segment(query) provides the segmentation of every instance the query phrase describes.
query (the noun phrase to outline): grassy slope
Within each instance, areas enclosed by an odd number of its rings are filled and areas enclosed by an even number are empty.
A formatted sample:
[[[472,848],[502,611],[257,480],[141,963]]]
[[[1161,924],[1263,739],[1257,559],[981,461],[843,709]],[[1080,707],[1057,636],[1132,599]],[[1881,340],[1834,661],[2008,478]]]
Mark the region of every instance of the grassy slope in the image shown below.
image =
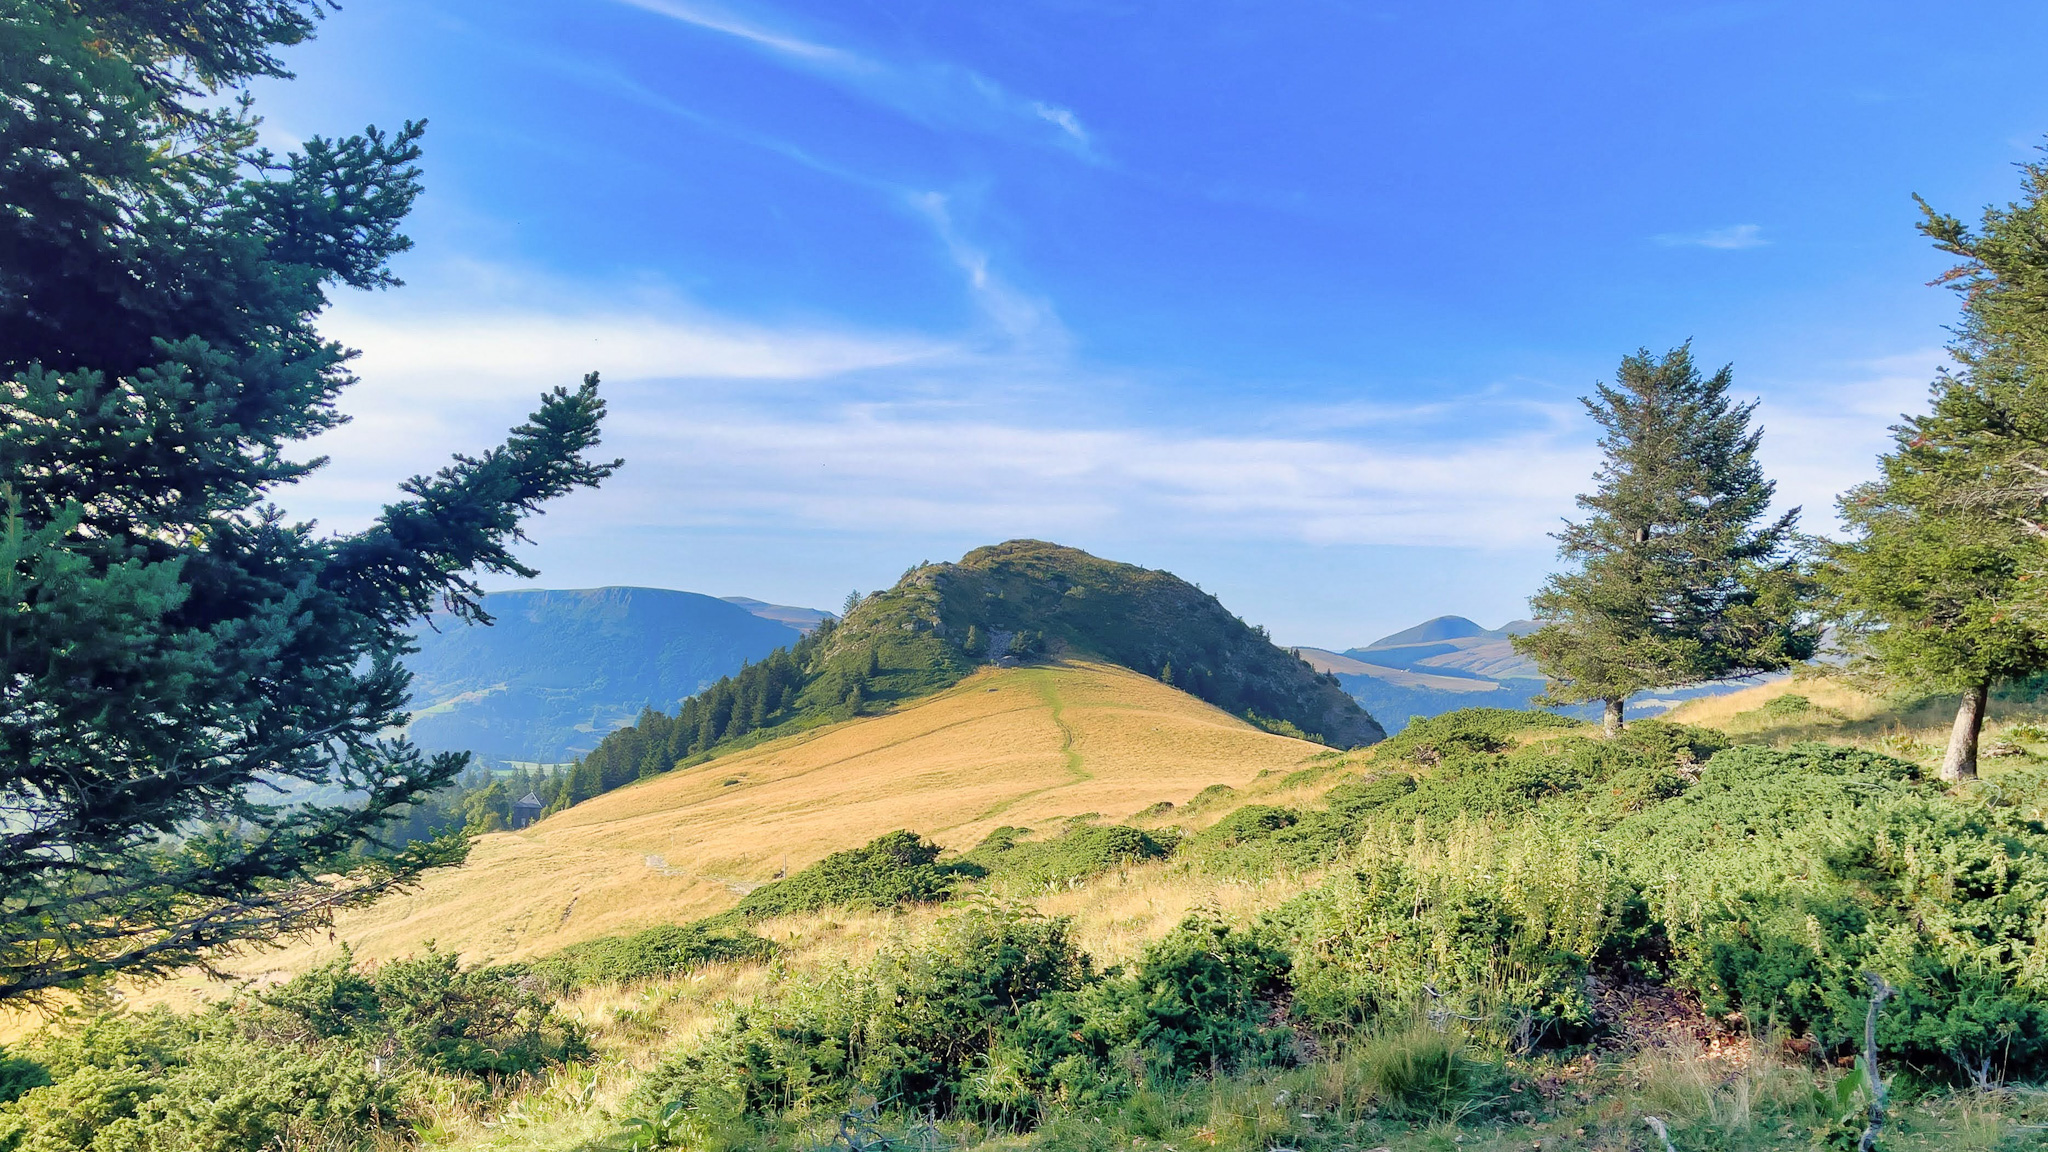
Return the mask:
[[[944,693],[879,717],[867,717],[766,744],[608,793],[519,832],[483,836],[466,866],[431,877],[421,889],[344,918],[335,935],[368,960],[403,954],[431,939],[477,963],[538,955],[585,939],[668,921],[688,921],[729,908],[749,887],[896,828],[912,828],[953,849],[967,849],[998,824],[1038,825],[1087,812],[1122,819],[1162,799],[1182,803],[1210,784],[1245,785],[1264,770],[1289,770],[1327,749],[1262,731],[1152,679],[1110,665],[1075,663],[983,672]],[[296,970],[327,956],[334,947],[323,937],[316,942],[242,959],[243,970]]]
[[[1808,1135],[1763,1119],[1812,1091],[1813,1076],[1754,1045],[1706,1051],[1677,1044],[1632,1056],[1572,1062],[1558,1073],[1583,1104],[1561,1103],[1556,1118],[1540,1124],[1432,1125],[1385,1147],[1392,1152],[1504,1152],[1521,1149],[1635,1152],[1658,1147],[1640,1117],[1655,1114],[1670,1122],[1678,1148],[1809,1148]],[[593,1139],[619,1130],[619,1108],[641,1068],[706,1025],[722,1002],[747,999],[769,983],[764,965],[712,965],[694,974],[647,985],[580,990],[565,1006],[595,1028],[602,1059],[590,1069],[565,1075],[522,1098],[519,1126],[452,1109],[447,1118],[449,1147],[480,1152],[585,1152]],[[1101,964],[1129,961],[1196,907],[1215,909],[1233,921],[1246,921],[1315,884],[1321,876],[1284,874],[1250,882],[1205,875],[1172,861],[1131,867],[1075,888],[1026,896],[1045,913],[1073,918],[1079,943]],[[1888,741],[1895,752],[1914,744],[1938,757],[1927,740],[1945,720],[1939,702],[1892,712],[1882,702],[1831,681],[1777,683],[1692,704],[1689,722],[1714,724],[1743,738],[1787,742],[1819,736],[1844,743]],[[862,962],[879,948],[915,938],[951,908],[924,908],[875,913],[835,912],[767,921],[758,927],[787,948],[783,963],[792,973],[823,972]],[[1900,1110],[1884,1148],[2000,1150],[2035,1146],[2011,1102],[1967,1097]],[[1246,803],[1309,805],[1329,787],[1373,768],[1375,749],[1320,757],[1309,771],[1254,770],[1235,791],[1132,822],[1147,826],[1205,827]],[[1276,1104],[1278,1090],[1303,1091],[1302,1076],[1276,1071],[1259,1084],[1235,1084],[1212,1098],[1190,1090],[1191,1116],[1175,1121],[1193,1130],[1194,1147],[1275,1143],[1246,1129],[1269,1125],[1282,1132],[1292,1113]],[[1794,691],[1845,720],[1817,714],[1797,731],[1757,711],[1771,700]],[[1055,1147],[1043,1137],[994,1137],[982,1149]],[[1059,718],[1096,734],[1075,694],[1067,696]],[[2039,705],[2007,709],[1996,729],[2041,716]],[[1112,818],[1137,809],[1141,788],[1123,805],[1090,805]],[[1168,736],[1140,725],[1117,730],[1140,741]],[[1146,1152],[1190,1145],[1143,1141]],[[1525,740],[1555,739],[1554,731],[1530,731]],[[967,839],[948,832],[939,838],[957,846]],[[1308,1078],[1335,1074],[1318,1064]]]
[[[996,823],[1037,823],[1089,812],[1122,819],[1163,798],[1180,806],[1134,822],[1202,828],[1244,803],[1302,804],[1374,763],[1374,749],[1339,755],[1258,732],[1184,695],[1117,668],[1083,665],[988,672],[918,706],[775,743],[602,797],[523,834],[486,837],[471,867],[442,877],[424,894],[346,921],[340,934],[376,957],[436,935],[445,946],[530,925],[536,936],[499,955],[525,954],[670,915],[693,916],[730,905],[736,895],[710,874],[748,883],[768,878],[787,849],[791,867],[905,825],[962,848]],[[1398,1152],[1551,1148],[1606,1152],[1652,1148],[1641,1115],[1670,1119],[1680,1147],[1807,1147],[1804,1131],[1780,1135],[1749,1115],[1770,1096],[1801,1097],[1813,1079],[1759,1049],[1703,1054],[1684,1048],[1565,1068],[1584,1105],[1541,1125],[1434,1126],[1388,1146]],[[434,1143],[479,1152],[579,1152],[620,1127],[621,1107],[641,1068],[706,1025],[724,1000],[749,997],[769,982],[762,964],[720,964],[669,981],[579,990],[564,1006],[594,1029],[601,1059],[522,1088],[516,1106],[488,1114],[451,1102]],[[1080,944],[1102,964],[1128,960],[1198,906],[1242,921],[1295,895],[1319,877],[1282,874],[1247,883],[1165,862],[1136,866],[1071,889],[1022,895],[1050,914],[1073,917]],[[1937,705],[1898,713],[1832,682],[1786,682],[1694,704],[1689,719],[1775,742],[1821,734],[1846,742],[1922,740],[1944,720]],[[787,947],[780,965],[795,974],[832,971],[920,933],[949,908],[831,913],[767,920],[758,929]],[[1910,1110],[1886,1148],[2001,1149],[2028,1146],[2002,1103],[1964,1101]],[[1234,1129],[1266,1116],[1290,1072],[1270,1084],[1231,1086],[1228,1097],[1196,1101],[1194,1146],[1263,1144]],[[1795,732],[1762,706],[1792,691],[1827,709]],[[696,876],[659,877],[642,858],[653,851]],[[981,1146],[1049,1147],[1042,1139],[1013,1137]],[[1205,785],[1223,781],[1235,790],[1184,803]],[[2039,712],[2008,711],[1999,729]],[[279,958],[294,967],[313,955],[302,951]]]

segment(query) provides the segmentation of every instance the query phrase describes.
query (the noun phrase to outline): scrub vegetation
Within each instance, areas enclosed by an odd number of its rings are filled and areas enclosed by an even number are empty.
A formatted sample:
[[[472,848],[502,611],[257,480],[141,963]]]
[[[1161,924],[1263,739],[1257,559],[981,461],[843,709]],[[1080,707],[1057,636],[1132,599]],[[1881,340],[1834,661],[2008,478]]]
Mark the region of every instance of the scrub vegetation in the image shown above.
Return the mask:
[[[191,1122],[266,1044],[280,1053],[234,1097],[246,1131],[211,1147],[371,1147],[431,1139],[457,1148],[800,1147],[868,1137],[976,1144],[1426,1148],[1456,1136],[1474,1147],[1642,1148],[1654,1117],[1679,1148],[1855,1146],[1867,1089],[1857,1069],[1875,974],[1896,990],[1877,1015],[1876,1042],[1893,1114],[1885,1147],[2022,1147],[2036,1122],[2029,1085],[2048,1073],[2048,990],[2040,974],[2048,877],[2048,769],[2028,754],[1960,791],[1919,761],[1842,743],[1745,744],[1716,729],[1647,720],[1614,737],[1550,714],[1484,710],[1433,718],[1303,784],[1274,773],[1185,824],[1078,819],[1040,832],[1003,826],[957,856],[906,830],[822,859],[703,921],[588,942],[526,963],[463,968],[444,952],[370,966],[346,957],[198,1014],[146,1013],[55,1032],[16,1048],[14,1082],[33,1085],[0,1111],[28,1148],[120,1148],[113,1134]]]

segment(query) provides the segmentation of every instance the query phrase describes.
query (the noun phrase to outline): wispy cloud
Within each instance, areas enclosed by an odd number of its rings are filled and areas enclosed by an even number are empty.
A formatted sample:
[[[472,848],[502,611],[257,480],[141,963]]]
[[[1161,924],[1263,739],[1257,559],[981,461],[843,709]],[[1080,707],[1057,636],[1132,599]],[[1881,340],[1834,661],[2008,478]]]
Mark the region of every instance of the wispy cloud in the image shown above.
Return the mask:
[[[1094,401],[1104,382],[1072,371],[1048,383],[1044,358],[1004,359],[914,340],[789,331],[647,314],[543,315],[482,309],[413,316],[345,312],[328,329],[361,349],[361,385],[342,400],[356,421],[312,446],[338,464],[285,499],[294,511],[343,527],[365,522],[404,476],[440,465],[449,450],[485,447],[525,412],[538,388],[603,369],[613,412],[604,447],[630,462],[599,499],[578,501],[574,531],[579,539],[638,539],[637,533],[767,523],[814,531],[873,533],[959,532],[981,537],[1138,533],[1210,541],[1459,545],[1482,548],[1539,546],[1593,463],[1585,436],[1539,427],[1428,440],[1392,435],[1359,412],[1345,429],[1294,422],[1284,435],[1221,419],[1189,425],[1178,414],[1109,413]]]
[[[1660,234],[1653,238],[1661,245],[1676,247],[1698,247],[1720,250],[1737,250],[1767,246],[1771,242],[1762,235],[1762,226],[1755,224],[1738,224],[1725,227],[1689,233],[1670,233]]]
[[[1053,320],[1026,296],[1012,301],[969,244],[956,256],[1013,315],[1020,339],[994,342],[756,324],[642,302],[580,312],[449,296],[447,307],[351,304],[325,326],[331,335],[361,349],[361,384],[341,400],[355,421],[309,447],[337,463],[303,488],[281,494],[289,508],[340,528],[366,523],[403,477],[439,466],[450,451],[485,448],[526,412],[538,390],[601,369],[613,410],[604,450],[625,456],[629,468],[546,532],[594,547],[616,540],[687,540],[695,533],[772,524],[799,533],[867,538],[917,536],[1175,539],[1254,546],[1388,545],[1541,551],[1593,471],[1596,452],[1586,423],[1512,390],[1461,397],[1451,422],[1440,404],[1346,405],[1204,413],[1167,404],[1126,410],[1101,398],[1137,386],[1096,376],[1030,338]],[[1868,476],[1898,414],[1918,408],[1942,352],[1930,349],[1843,367],[1825,379],[1762,382],[1763,458],[1783,506],[1804,505],[1808,529],[1830,529],[1834,496]]]
[[[904,210],[930,229],[961,276],[971,300],[997,335],[1015,347],[1027,343],[1042,351],[1065,350],[1067,337],[1048,301],[1022,292],[993,272],[987,250],[967,239],[953,211],[954,198],[945,192],[918,188],[867,174],[831,161],[786,140],[752,130],[683,105],[614,70],[565,57],[537,55],[531,62],[575,79],[595,89],[617,95],[701,129],[775,155],[808,170],[831,177]]]
[[[1037,115],[1060,128],[1076,143],[1084,149],[1090,147],[1090,136],[1078,118],[1071,110],[1034,100],[1030,106]]]
[[[540,392],[599,370],[611,395],[629,381],[662,378],[669,396],[694,395],[698,381],[713,381],[718,394],[761,397],[770,392],[796,393],[808,404],[817,391],[877,370],[956,363],[964,354],[958,346],[920,336],[753,324],[659,301],[632,301],[579,310],[541,299],[490,300],[491,286],[480,274],[435,301],[389,296],[352,298],[323,318],[322,333],[361,352],[352,365],[361,382],[344,393],[339,407],[352,419],[310,446],[305,455],[329,454],[337,462],[305,486],[280,495],[289,508],[342,528],[363,524],[394,494],[397,481],[444,465],[450,452],[486,448],[530,410]],[[648,414],[622,410],[612,419],[611,436]]]
[[[674,0],[621,0],[624,4],[709,30],[727,34],[771,51],[798,59],[858,70],[872,70],[872,64],[853,54],[831,46],[775,32],[705,5],[685,3]]]
[[[1091,134],[1073,110],[1044,100],[1022,96],[974,69],[939,60],[894,61],[783,31],[712,6],[680,0],[616,0],[620,3],[697,28],[733,37],[783,63],[832,82],[928,126],[961,128],[1010,135],[1026,133],[1090,161],[1099,159]]]
[[[704,404],[701,395],[689,405],[693,419],[646,419],[633,424],[619,447],[638,467],[626,485],[643,493],[616,500],[620,529],[636,523],[676,529],[767,522],[854,533],[960,533],[979,537],[1149,535],[1208,541],[1450,545],[1483,549],[1540,546],[1593,464],[1588,445],[1540,433],[1474,437],[1460,443],[1415,443],[1368,436],[1266,435],[1133,424],[1070,423],[1014,411],[963,411],[958,404],[848,405],[803,411],[745,403]],[[655,411],[672,402],[651,385],[635,394]],[[689,498],[646,499],[655,492],[693,492]]]
[[[1930,384],[1948,356],[1940,348],[1932,348],[1845,365],[1825,379],[1769,382],[1758,415],[1765,431],[1760,454],[1768,474],[1778,483],[1778,505],[1803,507],[1803,525],[1807,531],[1832,532],[1840,529],[1834,501],[1851,486],[1877,478],[1876,457],[1894,447],[1889,429],[1908,413],[1925,409]]]
[[[964,278],[968,292],[981,313],[1015,352],[1062,353],[1068,348],[1069,340],[1049,301],[1023,292],[1005,281],[991,269],[989,253],[967,239],[955,221],[951,198],[940,192],[909,193],[905,199],[930,225]]]
[[[624,378],[662,377],[763,381],[818,379],[875,367],[898,366],[940,355],[946,345],[917,338],[767,328],[719,318],[646,312],[569,313],[519,309],[452,315],[430,311],[385,311],[359,307],[338,309],[321,327],[329,335],[364,351],[356,366],[361,372],[503,381],[543,381],[600,366]]]

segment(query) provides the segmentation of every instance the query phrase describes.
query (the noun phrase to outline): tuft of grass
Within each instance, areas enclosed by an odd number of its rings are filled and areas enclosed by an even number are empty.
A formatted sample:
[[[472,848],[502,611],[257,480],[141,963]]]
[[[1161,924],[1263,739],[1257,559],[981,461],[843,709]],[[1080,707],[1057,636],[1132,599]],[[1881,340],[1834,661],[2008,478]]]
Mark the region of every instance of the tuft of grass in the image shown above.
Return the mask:
[[[1496,1109],[1507,1101],[1509,1077],[1500,1063],[1481,1057],[1460,1032],[1435,1028],[1418,1018],[1401,1027],[1380,1032],[1352,1048],[1341,1060],[1344,1075],[1363,1098],[1377,1105],[1383,1113],[1395,1119],[1425,1121],[1458,1121]]]

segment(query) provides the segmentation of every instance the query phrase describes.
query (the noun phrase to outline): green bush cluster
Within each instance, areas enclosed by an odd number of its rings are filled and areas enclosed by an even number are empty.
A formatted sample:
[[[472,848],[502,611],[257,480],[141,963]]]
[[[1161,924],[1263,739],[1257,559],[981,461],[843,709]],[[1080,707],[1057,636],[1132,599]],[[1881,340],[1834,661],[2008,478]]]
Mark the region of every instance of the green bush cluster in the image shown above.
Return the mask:
[[[1592,1024],[1583,992],[1587,974],[1671,983],[1698,997],[1708,1011],[1756,1027],[1812,1036],[1830,1051],[1847,1051],[1863,1028],[1871,972],[1900,989],[1879,1023],[1881,1049],[1934,1075],[1986,1084],[2048,1072],[2048,825],[2048,781],[2037,771],[2010,772],[1995,783],[1950,792],[1907,761],[1818,743],[1781,750],[1734,746],[1700,729],[1644,721],[1615,741],[1570,734],[1516,748],[1488,717],[1464,731],[1456,714],[1416,728],[1436,763],[1417,777],[1384,776],[1343,785],[1329,793],[1330,811],[1350,822],[1347,869],[1282,912],[1294,953],[1297,1015],[1323,1028],[1360,1027],[1393,1011],[1431,1010],[1508,1045],[1578,1040]],[[1271,810],[1240,809],[1231,828],[1278,834],[1296,827]]]
[[[589,1054],[581,1029],[555,1013],[551,1002],[520,967],[461,968],[455,954],[441,952],[429,944],[425,955],[385,963],[367,971],[356,967],[348,951],[331,963],[304,974],[260,999],[282,1023],[279,1032],[309,1041],[339,1040],[384,1055],[397,1055],[435,1071],[473,1077],[516,1075]]]
[[[1399,733],[1375,746],[1375,761],[1383,762],[1396,759],[1431,765],[1446,754],[1502,752],[1513,748],[1520,737],[1534,730],[1575,730],[1587,727],[1583,722],[1552,713],[1499,708],[1471,708],[1413,720]]]
[[[944,920],[917,946],[886,951],[866,968],[783,982],[772,993],[731,1014],[708,1039],[671,1053],[639,1086],[635,1103],[652,1112],[673,1101],[714,1116],[837,1108],[861,1093],[902,1109],[964,1114],[997,1124],[1032,1123],[1053,1103],[1084,1104],[1125,1097],[1148,1078],[1266,1064],[1291,1058],[1293,1034],[1276,1007],[1285,987],[1286,954],[1263,936],[1197,916],[1148,950],[1132,969],[1097,972],[1075,945],[1068,922],[1016,907],[984,903]]]
[[[1348,1034],[1418,1013],[1456,1024],[1503,1047],[1525,1050],[1537,1044],[1582,1039],[1592,1023],[1584,979],[1612,930],[1625,893],[1616,868],[1591,843],[1551,828],[1504,831],[1468,822],[1437,836],[1424,832],[1376,835],[1359,847],[1350,868],[1282,908],[1276,917],[1294,948],[1294,1008],[1299,1017],[1328,1033]]]
[[[581,1029],[560,1017],[517,968],[461,969],[452,954],[432,951],[363,972],[345,956],[256,999],[241,999],[195,1013],[103,1017],[79,1029],[45,1037],[5,1064],[9,1100],[0,1106],[0,1146],[15,1152],[107,1152],[186,1148],[246,1152],[332,1141],[352,1148],[371,1132],[405,1130],[431,1099],[482,1097],[505,1078],[589,1055]]]
[[[744,920],[838,908],[879,910],[906,903],[933,903],[945,900],[953,890],[959,870],[937,863],[941,848],[909,831],[890,832],[859,848],[834,853],[788,877],[749,892],[728,915]]]
[[[1044,841],[1000,828],[952,870],[1039,887],[1176,850],[1202,868],[1254,876],[1342,862],[1335,876],[1247,931],[1200,919],[1184,925],[1129,969],[1095,973],[1057,921],[979,908],[922,945],[888,953],[873,969],[789,987],[735,1015],[711,1044],[675,1055],[643,1092],[692,1099],[738,1083],[745,1090],[717,1097],[737,1115],[839,1105],[853,1093],[1005,1123],[1029,1122],[1052,1107],[1137,1099],[1152,1085],[1220,1069],[1286,1062],[1300,1033],[1388,1048],[1369,1062],[1392,1079],[1373,1091],[1388,1102],[1422,1098],[1394,1083],[1406,1077],[1463,1098],[1490,1065],[1461,1048],[1463,1035],[1496,1052],[1589,1042],[1601,1027],[1588,997],[1589,977],[1675,984],[1721,1016],[1814,1037],[1830,1052],[1850,1049],[1867,1008],[1866,973],[1875,972],[1900,989],[1879,1026],[1885,1054],[1949,1079],[1989,1083],[2048,1071],[2048,922],[2039,914],[2048,892],[2047,782],[2021,772],[1973,792],[1948,793],[1903,760],[1825,745],[1731,748],[1717,732],[1645,721],[1614,740],[1546,714],[1480,710],[1422,721],[1375,759],[1376,774],[1335,786],[1320,809],[1243,805],[1180,845],[1132,828],[1078,823]],[[895,899],[854,852],[803,890],[830,891],[805,907]],[[934,847],[906,837],[891,850],[925,892],[947,875]]]
[[[1151,832],[1127,826],[1074,822],[1055,836],[1040,840],[1025,840],[1031,829],[1009,826],[998,827],[961,859],[966,869],[993,881],[1006,882],[1027,889],[1055,887],[1142,862],[1170,857],[1179,840],[1174,830]]]
[[[223,1152],[255,1152],[327,1132],[364,1133],[397,1128],[426,1088],[419,1070],[404,1066],[380,1070],[373,1054],[347,1044],[297,1044],[266,1030],[264,1014],[219,1008],[186,1016],[163,1011],[135,1017],[107,1017],[35,1048],[51,1080],[0,1108],[0,1145],[18,1152],[125,1152],[130,1149],[201,1148]]]
[[[537,982],[557,994],[595,984],[654,979],[684,973],[707,963],[769,959],[775,952],[772,942],[745,932],[717,931],[701,924],[661,925],[630,934],[600,938],[573,945],[525,966]]]
[[[2042,823],[2048,780],[2038,769],[2015,772],[1967,791],[1952,792],[1924,778],[1914,764],[1871,753],[1809,743],[1780,753],[1746,746],[1717,755],[1686,794],[1617,826],[1614,844],[1631,868],[1653,925],[1670,948],[1673,977],[1698,994],[1711,1011],[1739,1014],[1754,1024],[1810,1033],[1831,1046],[1850,1043],[1862,1029],[1868,995],[1864,973],[1877,973],[1900,990],[1880,1019],[1879,1046],[1892,1056],[1985,1084],[2048,1072],[2048,828]]]
[[[1253,804],[1237,808],[1191,841],[1192,858],[1206,870],[1227,874],[1264,874],[1322,866],[1339,858],[1376,825],[1515,817],[1570,795],[1591,811],[1613,815],[1636,810],[1684,791],[1696,766],[1728,744],[1724,737],[1706,730],[1651,721],[1639,722],[1617,741],[1572,734],[1519,746],[1518,737],[1533,731],[1587,731],[1582,723],[1548,714],[1495,709],[1474,709],[1423,719],[1378,748],[1372,774],[1340,783],[1326,792],[1320,809],[1292,809]]]
[[[1191,839],[1188,848],[1191,860],[1207,872],[1257,877],[1285,870],[1302,870],[1326,864],[1347,849],[1353,840],[1353,822],[1341,813],[1323,810],[1302,810],[1266,805],[1249,805],[1236,809]]]

